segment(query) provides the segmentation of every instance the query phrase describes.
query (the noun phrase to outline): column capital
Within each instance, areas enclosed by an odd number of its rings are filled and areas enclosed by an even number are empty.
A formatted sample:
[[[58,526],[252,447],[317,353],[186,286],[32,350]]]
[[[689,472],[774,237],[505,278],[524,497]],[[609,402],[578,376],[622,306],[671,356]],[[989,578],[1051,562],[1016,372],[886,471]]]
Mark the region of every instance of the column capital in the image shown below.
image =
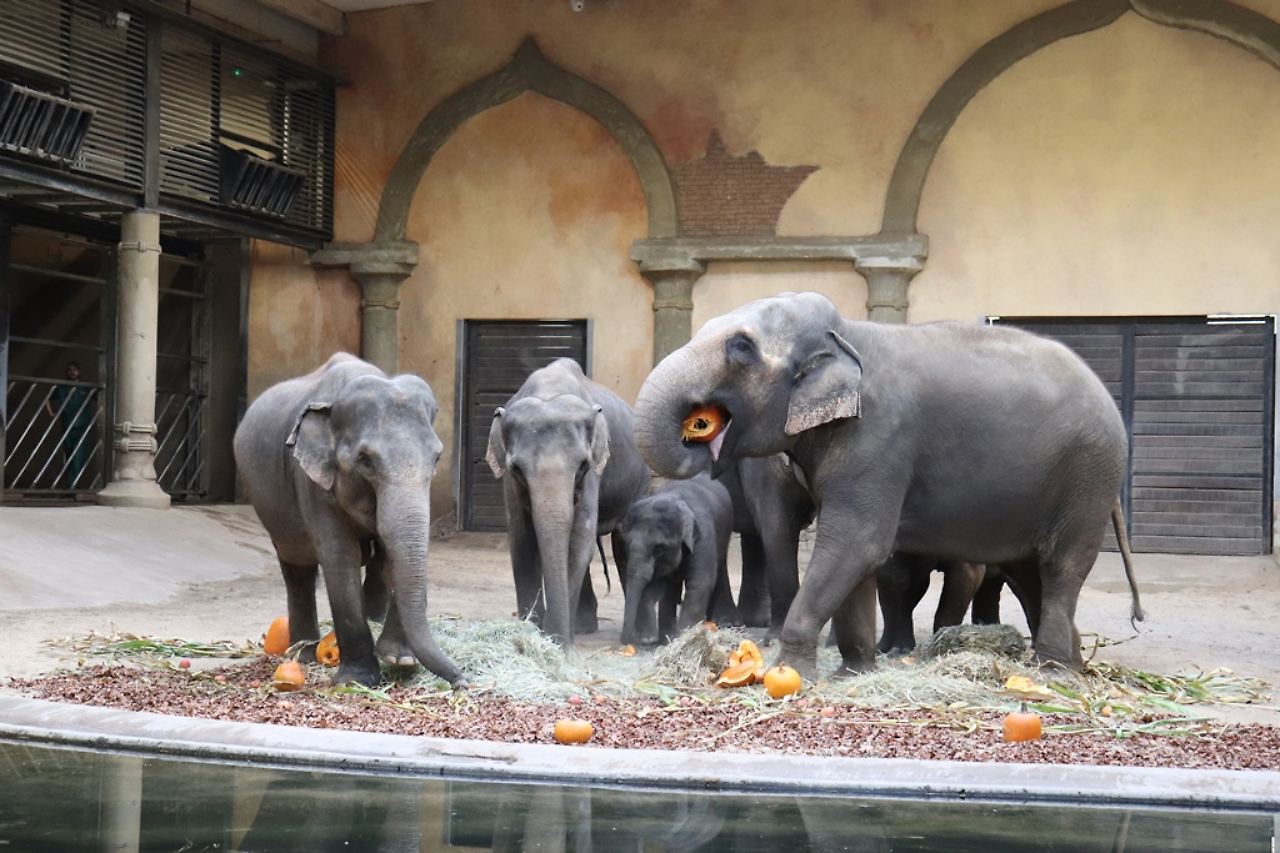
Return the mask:
[[[346,266],[358,281],[363,276],[398,276],[401,280],[410,276],[419,263],[419,245],[411,241],[372,241],[367,243],[332,242],[309,255],[309,262],[314,266]]]
[[[400,286],[413,272],[419,264],[419,244],[409,241],[372,241],[367,243],[331,243],[310,255],[309,262],[315,266],[345,266],[362,288],[361,313],[361,354],[364,359],[377,366],[390,376],[398,371],[398,315]]]

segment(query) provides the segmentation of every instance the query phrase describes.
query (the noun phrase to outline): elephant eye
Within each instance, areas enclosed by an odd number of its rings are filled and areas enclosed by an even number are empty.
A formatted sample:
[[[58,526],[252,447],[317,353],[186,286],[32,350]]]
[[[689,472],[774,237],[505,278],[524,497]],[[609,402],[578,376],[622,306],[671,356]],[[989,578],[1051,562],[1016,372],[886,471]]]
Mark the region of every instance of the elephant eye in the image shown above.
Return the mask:
[[[726,341],[726,358],[730,361],[744,366],[755,362],[758,358],[758,350],[753,340],[743,332],[737,332]]]
[[[357,453],[356,460],[356,464],[360,467],[368,469],[373,467],[373,459],[371,454],[367,451],[362,450]]]

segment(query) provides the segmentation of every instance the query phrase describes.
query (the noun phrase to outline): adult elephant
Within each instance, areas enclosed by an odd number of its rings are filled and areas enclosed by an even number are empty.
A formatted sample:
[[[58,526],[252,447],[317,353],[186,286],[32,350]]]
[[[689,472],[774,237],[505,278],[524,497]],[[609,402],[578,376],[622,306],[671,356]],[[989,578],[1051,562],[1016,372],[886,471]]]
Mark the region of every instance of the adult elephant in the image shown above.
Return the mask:
[[[650,474],[635,445],[631,409],[617,395],[586,377],[576,362],[563,357],[532,373],[506,406],[497,408],[491,427],[486,459],[495,476],[503,480],[508,536],[520,617],[538,620],[542,629],[565,646],[571,646],[576,632],[589,633],[596,628],[595,601],[587,571],[596,538],[610,532],[635,499],[648,488]]]
[[[319,639],[315,602],[317,567],[323,571],[342,659],[336,680],[372,686],[380,681],[379,659],[388,664],[412,664],[416,660],[452,684],[461,680],[460,670],[437,647],[428,629],[426,575],[430,517],[429,489],[443,445],[431,426],[439,406],[427,382],[410,374],[389,378],[375,366],[345,353],[334,355],[317,371],[270,387],[249,406],[234,438],[235,458],[245,489],[275,548],[286,584],[291,643]],[[384,569],[392,586],[391,605],[376,650],[367,622],[366,594],[380,599]],[[367,581],[362,591],[360,567],[367,562]]]
[[[961,624],[986,574],[986,567],[980,564],[895,552],[876,572],[878,598],[884,627],[877,648],[880,652],[909,652],[916,647],[913,616],[914,610],[927,592],[931,575],[935,571],[943,575],[943,585],[933,624],[933,631]]]
[[[750,627],[769,627],[770,640],[777,637],[798,587],[798,550],[801,531],[813,521],[815,508],[802,474],[784,453],[763,458],[743,457],[719,478],[730,492],[734,511],[733,530],[741,535],[742,570],[737,607],[740,621]]]
[[[845,669],[860,670],[873,666],[875,652],[875,570],[895,549],[1005,567],[1012,583],[1034,590],[1039,621],[1033,644],[1039,659],[1078,668],[1083,665],[1073,619],[1080,589],[1097,556],[1107,519],[1119,506],[1117,498],[1126,463],[1127,439],[1121,418],[1105,387],[1082,361],[1061,344],[1012,328],[949,323],[897,326],[844,320],[829,300],[817,293],[786,294],[757,301],[707,323],[689,344],[671,354],[650,375],[638,395],[635,435],[643,456],[661,476],[688,477],[707,468],[721,474],[739,458],[786,452],[803,471],[820,513],[813,557],[782,628],[782,657],[811,678],[815,673],[818,631],[832,618]],[[705,405],[713,407],[723,428],[711,441],[683,441],[682,423]]]

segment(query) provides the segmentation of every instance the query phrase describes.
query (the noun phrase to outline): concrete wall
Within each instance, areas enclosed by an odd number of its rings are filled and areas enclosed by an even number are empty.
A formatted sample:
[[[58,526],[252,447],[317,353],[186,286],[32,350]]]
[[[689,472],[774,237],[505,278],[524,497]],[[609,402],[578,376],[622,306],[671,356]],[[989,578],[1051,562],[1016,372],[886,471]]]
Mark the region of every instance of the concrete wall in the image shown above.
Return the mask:
[[[925,188],[919,226],[933,244],[928,266],[912,285],[910,320],[1025,314],[1140,314],[1280,311],[1279,252],[1272,234],[1280,200],[1280,72],[1237,48],[1202,34],[1163,28],[1130,14],[1106,29],[1058,43],[1013,67],[973,100],[944,143]],[[346,242],[370,240],[385,179],[419,121],[448,95],[506,65],[524,38],[532,35],[550,61],[607,89],[638,116],[672,165],[703,157],[711,130],[719,131],[731,155],[757,150],[770,165],[815,167],[782,210],[776,230],[783,235],[871,234],[878,230],[887,182],[900,148],[921,110],[949,75],[984,42],[1059,0],[993,0],[981,3],[820,0],[799,7],[770,0],[590,0],[580,14],[562,0],[440,0],[348,16],[349,34],[325,41],[321,58],[352,81],[339,91],[335,238]],[[645,200],[622,150],[594,120],[558,102],[528,94],[468,121],[436,155],[416,194],[406,237],[421,244],[422,263],[403,288],[401,367],[426,376],[444,405],[437,428],[452,447],[457,319],[585,317],[593,321],[595,376],[631,399],[648,369],[651,292],[627,258],[629,243],[645,234]],[[358,345],[358,291],[339,273],[314,274],[294,256],[261,250],[252,287],[250,390],[314,366],[333,349]],[[832,295],[847,316],[864,316],[865,283],[846,263],[713,265],[694,289],[694,326],[745,301],[780,290],[817,289]],[[447,454],[434,497],[447,503],[455,471]],[[1246,3],[1280,21],[1280,0]]]

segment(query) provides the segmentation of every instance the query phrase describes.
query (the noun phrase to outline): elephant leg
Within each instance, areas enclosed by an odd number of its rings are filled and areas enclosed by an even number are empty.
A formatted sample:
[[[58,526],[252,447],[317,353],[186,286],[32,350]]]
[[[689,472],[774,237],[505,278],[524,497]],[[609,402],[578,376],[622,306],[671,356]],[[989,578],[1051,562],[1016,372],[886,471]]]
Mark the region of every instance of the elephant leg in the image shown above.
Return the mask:
[[[762,536],[766,552],[767,574],[769,589],[770,625],[767,639],[771,640],[779,636],[799,587],[798,552],[801,527],[763,519],[763,526],[767,532]]]
[[[715,542],[704,537],[687,557],[682,573],[685,577],[683,595],[679,608],[679,617],[675,627],[676,635],[705,620],[710,613],[714,594],[717,589],[721,566]],[[679,598],[679,582],[672,582],[671,586],[675,588]],[[732,596],[728,604],[732,605]]]
[[[749,627],[764,627],[769,624],[770,606],[767,573],[768,566],[765,549],[761,537],[754,533],[741,533],[740,538],[742,557],[742,566],[738,597],[738,614],[743,624]]]
[[[717,560],[716,576],[714,588],[712,592],[710,605],[705,615],[709,619],[719,625],[737,626],[743,624],[738,608],[734,602],[733,595],[728,573],[727,555],[722,551]]]
[[[1074,622],[1080,590],[1096,558],[1098,549],[1079,546],[1061,556],[1055,555],[1040,562],[1041,595],[1039,625],[1033,642],[1036,658],[1041,662],[1056,663],[1078,671],[1083,669],[1084,662],[1080,647],[1080,638]]]
[[[597,615],[598,603],[589,570],[584,574],[575,615],[575,634],[589,634],[598,632],[598,620]]]
[[[658,642],[664,644],[668,642],[678,634],[677,614],[681,596],[681,583],[676,580],[667,580],[658,607]]]
[[[854,673],[866,670],[875,657],[875,621],[877,577],[873,571],[851,591],[835,612],[832,622],[832,630],[841,653],[842,660],[841,673]]]
[[[939,564],[945,578],[938,607],[935,614],[933,629],[935,633],[945,627],[957,626],[961,624],[981,582],[984,572],[982,565],[964,562],[948,562]]]
[[[281,571],[286,586],[287,606],[291,645],[301,641],[309,641],[299,654],[299,658],[305,662],[315,661],[315,649],[314,642],[320,639],[316,605],[316,583],[319,567],[315,564],[307,565],[290,563],[280,560]]]
[[[888,561],[876,569],[878,595],[884,626],[877,648],[882,654],[891,651],[909,652],[916,647],[913,617],[914,610],[927,592],[932,568],[934,563],[933,559],[895,552]]]
[[[788,612],[781,636],[781,657],[812,681],[817,675],[816,654],[819,631],[858,586],[874,574],[875,568],[887,559],[892,549],[896,519],[855,519],[833,513],[820,520],[813,554],[806,575]],[[864,606],[848,607],[844,617],[850,621],[842,629],[847,639],[840,645],[859,658],[844,658],[845,669],[864,670],[874,666],[875,634],[874,603],[869,611]],[[828,504],[834,506],[841,502],[838,498]],[[878,494],[871,486],[868,493]]]
[[[321,568],[323,572],[341,655],[340,667],[334,679],[335,683],[359,683],[369,687],[381,682],[381,673],[375,655],[374,643],[366,617],[359,569],[360,549],[353,543],[333,542],[321,554]]]
[[[976,625],[992,625],[1000,623],[1000,598],[1006,580],[1000,570],[992,566],[987,566],[984,576],[974,595],[971,612],[972,623]]]
[[[373,545],[372,550],[365,562],[365,575],[363,589],[366,615],[371,621],[382,622],[386,621],[390,598],[390,592],[387,584],[385,560],[384,555]]]
[[[518,618],[530,621],[536,625],[541,626],[545,612],[545,598],[542,592],[540,556],[536,537],[529,516],[511,514],[508,532],[508,541],[516,593]]]
[[[383,629],[375,644],[377,657],[380,662],[389,666],[415,666],[418,661],[405,635],[397,608],[393,607],[388,611]]]
[[[1042,587],[1038,561],[1030,560],[1002,567],[1008,585],[1022,606],[1030,634],[1034,640],[1039,630],[1041,609]]]

